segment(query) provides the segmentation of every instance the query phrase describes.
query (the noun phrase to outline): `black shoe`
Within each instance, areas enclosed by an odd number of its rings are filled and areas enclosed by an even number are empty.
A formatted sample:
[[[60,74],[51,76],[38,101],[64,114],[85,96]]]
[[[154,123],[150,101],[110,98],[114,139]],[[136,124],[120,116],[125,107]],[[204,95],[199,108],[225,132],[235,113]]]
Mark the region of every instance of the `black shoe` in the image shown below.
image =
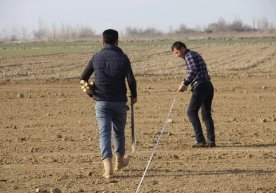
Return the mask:
[[[208,143],[208,147],[213,148],[211,147],[216,147],[216,145],[215,141],[209,141]]]
[[[192,148],[197,148],[206,147],[206,145],[207,145],[205,141],[204,142],[200,142],[196,141],[192,144]]]

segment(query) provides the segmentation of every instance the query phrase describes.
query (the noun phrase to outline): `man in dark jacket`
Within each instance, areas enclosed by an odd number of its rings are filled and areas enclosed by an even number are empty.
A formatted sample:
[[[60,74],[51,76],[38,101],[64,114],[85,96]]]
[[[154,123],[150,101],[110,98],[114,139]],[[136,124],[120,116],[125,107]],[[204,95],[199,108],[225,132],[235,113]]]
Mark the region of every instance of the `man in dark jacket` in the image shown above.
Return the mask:
[[[190,84],[192,87],[192,95],[188,109],[188,116],[191,123],[194,129],[196,139],[192,146],[193,147],[206,147],[204,146],[214,147],[216,146],[215,139],[214,123],[211,114],[211,107],[214,94],[214,89],[209,76],[207,69],[206,64],[200,54],[187,48],[183,42],[177,41],[172,45],[171,50],[176,56],[184,59],[186,63],[187,71],[187,75],[181,83],[178,89],[178,92],[184,92]],[[198,114],[199,108],[201,108],[202,118],[205,123],[207,132],[207,143],[203,133],[202,128]]]
[[[127,98],[127,90],[125,81],[126,79],[131,93],[131,103],[133,104],[137,102],[137,94],[136,81],[131,67],[130,60],[118,46],[118,31],[111,29],[103,31],[103,49],[94,55],[81,75],[81,82],[88,82],[90,77],[94,72],[94,83],[92,89],[93,93],[93,97],[96,102],[95,106],[96,112],[96,117],[99,129],[99,135],[101,158],[103,161],[105,171],[103,176],[108,179],[113,176],[111,137],[111,133],[113,134],[114,146],[116,157],[115,166],[115,170],[119,170],[128,165],[129,157],[125,155],[125,127],[127,115],[127,110],[126,106]],[[88,94],[90,94],[91,90]]]

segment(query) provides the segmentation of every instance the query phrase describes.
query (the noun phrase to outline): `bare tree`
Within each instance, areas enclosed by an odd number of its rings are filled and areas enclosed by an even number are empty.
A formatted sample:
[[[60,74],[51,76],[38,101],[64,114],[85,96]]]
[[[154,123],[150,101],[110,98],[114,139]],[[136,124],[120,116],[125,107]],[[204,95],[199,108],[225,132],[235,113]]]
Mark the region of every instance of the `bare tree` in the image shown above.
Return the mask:
[[[213,23],[209,24],[205,30],[205,31],[209,33],[214,32],[225,32],[234,31],[238,32],[245,31],[252,31],[255,29],[253,28],[252,28],[247,25],[243,24],[243,22],[239,19],[234,20],[232,23],[228,24],[227,24],[223,18],[220,18],[217,23]]]
[[[267,30],[269,27],[269,23],[266,17],[262,17],[258,19],[257,22],[257,29],[262,30]]]
[[[90,28],[86,26],[81,26],[79,31],[78,36],[80,38],[88,38],[93,37],[95,36],[95,32]]]
[[[42,18],[39,18],[38,25],[38,27],[39,25],[38,30],[34,30],[33,33],[35,39],[41,40],[47,38],[48,34],[46,26]]]
[[[129,27],[126,28],[126,34],[125,32],[126,36],[132,37],[130,36],[153,36],[162,35],[162,32],[160,30],[150,27],[149,27],[145,29],[140,29]]]
[[[192,29],[187,27],[185,24],[182,24],[178,27],[180,28],[173,33],[175,33],[179,34],[180,33],[190,33],[196,31]]]

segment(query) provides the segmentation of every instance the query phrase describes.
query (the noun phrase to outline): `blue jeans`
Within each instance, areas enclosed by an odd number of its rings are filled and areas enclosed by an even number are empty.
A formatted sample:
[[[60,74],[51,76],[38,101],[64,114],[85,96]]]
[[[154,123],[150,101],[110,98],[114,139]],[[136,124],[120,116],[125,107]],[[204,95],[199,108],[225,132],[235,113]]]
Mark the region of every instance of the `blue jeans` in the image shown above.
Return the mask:
[[[196,84],[192,86],[192,95],[188,109],[187,113],[194,130],[197,142],[206,142],[205,138],[203,134],[202,128],[198,114],[199,109],[201,108],[201,110],[202,118],[205,123],[207,134],[208,141],[214,141],[215,143],[215,132],[214,123],[212,118],[211,111],[212,102],[214,94],[214,89],[212,83],[209,81],[202,81],[204,82],[199,82]]]
[[[112,136],[114,144],[114,148],[116,155],[124,155],[125,153],[125,127],[126,123],[127,113],[126,103],[124,102],[102,101],[96,101],[95,110],[96,108],[96,117],[99,130],[99,138],[100,144],[101,158],[102,160],[106,158],[112,158],[111,136]]]

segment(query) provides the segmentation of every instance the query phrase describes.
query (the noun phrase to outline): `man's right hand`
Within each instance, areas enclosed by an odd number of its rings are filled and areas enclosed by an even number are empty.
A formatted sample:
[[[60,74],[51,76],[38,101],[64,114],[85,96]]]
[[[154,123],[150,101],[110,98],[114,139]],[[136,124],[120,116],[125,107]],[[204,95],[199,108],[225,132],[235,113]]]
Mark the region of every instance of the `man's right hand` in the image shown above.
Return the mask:
[[[92,92],[93,85],[93,81],[92,84],[90,84],[84,80],[81,80],[80,82],[81,86],[81,90],[87,94],[91,96],[93,95],[93,90]]]

